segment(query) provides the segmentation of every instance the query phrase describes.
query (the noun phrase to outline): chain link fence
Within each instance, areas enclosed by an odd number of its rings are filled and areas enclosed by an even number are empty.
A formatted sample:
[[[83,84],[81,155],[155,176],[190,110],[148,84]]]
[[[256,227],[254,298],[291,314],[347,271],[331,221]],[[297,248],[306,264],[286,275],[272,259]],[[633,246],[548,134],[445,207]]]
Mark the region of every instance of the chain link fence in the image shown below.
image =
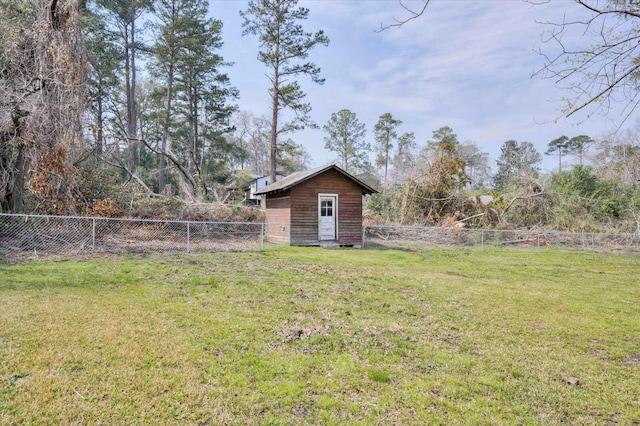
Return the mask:
[[[488,248],[508,247],[533,249],[556,248],[616,253],[623,253],[636,254],[640,253],[640,235],[636,233],[620,233],[616,234],[598,233],[578,233],[538,230],[503,230],[473,229],[450,227],[385,226],[369,225],[363,229],[365,247],[371,248],[378,247],[383,247],[407,249],[420,249],[424,247],[465,247]]]
[[[124,254],[129,253],[176,252],[246,251],[263,249],[264,231],[264,224],[244,222],[205,222],[87,217],[21,215],[0,214],[0,261],[18,260],[24,256],[72,255],[87,252],[98,252]]]
[[[118,254],[164,252],[258,251],[264,248],[265,224],[246,222],[207,222],[85,217],[21,215],[0,214],[0,262],[12,262],[55,255],[71,256],[87,253],[113,253]],[[577,233],[537,230],[496,230],[447,227],[432,227],[368,225],[363,228],[364,246],[368,248],[393,248],[419,250],[425,247],[463,247],[488,248],[509,247],[535,249],[552,248],[618,253],[640,254],[640,235],[628,233],[611,234],[603,233]]]

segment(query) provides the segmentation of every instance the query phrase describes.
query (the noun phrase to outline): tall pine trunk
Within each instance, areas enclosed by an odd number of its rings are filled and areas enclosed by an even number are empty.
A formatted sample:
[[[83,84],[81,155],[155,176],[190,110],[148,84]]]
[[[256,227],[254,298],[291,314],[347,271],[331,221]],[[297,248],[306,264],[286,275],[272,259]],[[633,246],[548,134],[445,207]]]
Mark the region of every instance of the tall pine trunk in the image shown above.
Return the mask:
[[[173,92],[174,66],[172,62],[169,66],[167,94],[165,115],[164,119],[161,144],[161,154],[159,159],[158,174],[158,193],[161,194],[164,192],[165,184],[165,178],[166,160],[165,155],[167,151],[168,134],[171,117],[171,112]]]
[[[127,35],[127,41],[125,50],[126,58],[125,63],[126,85],[127,117],[127,166],[131,174],[135,173],[137,152],[139,144],[137,138],[137,122],[136,87],[135,42],[135,20],[130,21],[130,34]]]
[[[96,136],[96,147],[95,151],[98,156],[101,156],[104,150],[104,135],[103,131],[104,121],[103,100],[102,97],[98,97],[97,102],[97,123]]]
[[[277,165],[277,150],[278,128],[279,102],[279,72],[278,74],[279,63],[274,68],[274,73],[272,93],[272,114],[271,127],[270,150],[269,164],[270,178],[270,183],[274,183],[276,181]]]

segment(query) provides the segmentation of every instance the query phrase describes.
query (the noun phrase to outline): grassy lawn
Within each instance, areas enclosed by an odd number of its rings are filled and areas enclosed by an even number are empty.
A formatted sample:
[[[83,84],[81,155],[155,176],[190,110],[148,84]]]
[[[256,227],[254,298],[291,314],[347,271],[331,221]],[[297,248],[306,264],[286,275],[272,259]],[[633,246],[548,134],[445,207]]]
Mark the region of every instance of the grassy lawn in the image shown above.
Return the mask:
[[[258,253],[226,253],[98,259],[79,262],[44,262],[0,267],[0,424],[256,424],[265,425],[288,424],[640,424],[640,258],[556,251],[524,251],[428,250],[422,253],[387,250],[331,250],[281,247]],[[580,379],[578,386],[565,382],[562,373]]]

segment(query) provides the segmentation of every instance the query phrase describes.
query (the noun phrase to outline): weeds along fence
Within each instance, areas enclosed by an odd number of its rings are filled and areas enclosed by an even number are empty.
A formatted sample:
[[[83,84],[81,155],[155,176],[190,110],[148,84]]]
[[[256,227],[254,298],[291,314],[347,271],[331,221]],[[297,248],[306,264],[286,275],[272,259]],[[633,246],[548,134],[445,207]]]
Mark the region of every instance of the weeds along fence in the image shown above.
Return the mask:
[[[87,253],[113,253],[118,254],[164,252],[193,252],[254,251],[264,249],[265,224],[248,222],[212,222],[161,220],[10,214],[0,214],[0,262],[12,262],[55,255],[70,256]],[[427,247],[451,247],[488,248],[508,247],[534,249],[557,248],[617,253],[640,254],[640,234],[575,233],[537,230],[505,230],[471,229],[448,227],[432,227],[368,225],[363,228],[364,246],[368,248],[395,248],[417,250]]]
[[[264,237],[264,224],[243,222],[205,222],[87,217],[23,215],[19,214],[0,214],[0,260],[9,260],[26,256],[69,255],[87,252],[126,253],[226,251],[246,251],[262,249]]]
[[[368,225],[363,230],[365,247],[382,247],[412,249],[418,249],[429,246],[434,247],[460,247],[489,248],[508,247],[533,249],[556,248],[575,250],[635,254],[640,253],[640,235],[636,233],[619,233],[615,234],[601,233],[578,233],[538,230],[506,230],[472,229],[449,227],[380,226]]]

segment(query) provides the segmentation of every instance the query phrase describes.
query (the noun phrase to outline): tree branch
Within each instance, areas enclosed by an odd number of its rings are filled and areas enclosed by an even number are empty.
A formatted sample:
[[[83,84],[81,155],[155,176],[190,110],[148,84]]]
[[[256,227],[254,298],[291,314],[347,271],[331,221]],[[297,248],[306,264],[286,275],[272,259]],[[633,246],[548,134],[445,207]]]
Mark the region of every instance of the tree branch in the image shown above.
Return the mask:
[[[143,139],[139,139],[147,148],[153,152],[158,155],[162,155],[171,161],[180,171],[187,180],[195,193],[197,185],[195,178],[189,172],[170,151],[164,152],[152,147],[147,141]]]
[[[638,80],[640,73],[639,50],[640,13],[632,4],[624,2],[607,2],[605,7],[599,7],[597,3],[586,0],[576,0],[576,4],[591,15],[587,19],[567,21],[566,14],[560,23],[544,22],[554,28],[545,33],[544,42],[557,44],[560,50],[558,54],[550,57],[538,50],[545,61],[544,65],[532,75],[553,79],[557,83],[563,83],[567,89],[573,92],[573,96],[562,101],[567,103],[561,111],[562,116],[570,117],[589,106],[597,104],[595,110],[609,111],[615,102],[622,101],[627,102],[621,114],[621,125],[637,107],[640,102]],[[570,49],[565,42],[575,35],[584,38],[585,48]]]
[[[395,27],[399,27],[423,15],[430,1],[431,0],[420,0],[424,3],[417,9],[413,9],[408,7],[404,2],[404,0],[398,0],[398,2],[403,9],[409,13],[409,18],[399,19],[393,17],[394,23],[387,25],[380,24],[380,28],[374,32],[379,33],[387,29]]]
[[[517,200],[522,200],[531,199],[542,195],[546,192],[544,188],[543,187],[538,185],[541,189],[541,191],[535,193],[522,196],[518,196],[514,197],[502,211],[502,215],[504,215]]]
[[[114,167],[119,168],[127,172],[132,179],[142,186],[145,191],[147,191],[147,195],[153,197],[157,197],[159,198],[164,196],[156,193],[149,188],[138,176],[125,165],[121,161],[118,157],[113,154],[113,152],[109,152],[111,158],[116,162],[109,161],[104,155],[101,160]]]

